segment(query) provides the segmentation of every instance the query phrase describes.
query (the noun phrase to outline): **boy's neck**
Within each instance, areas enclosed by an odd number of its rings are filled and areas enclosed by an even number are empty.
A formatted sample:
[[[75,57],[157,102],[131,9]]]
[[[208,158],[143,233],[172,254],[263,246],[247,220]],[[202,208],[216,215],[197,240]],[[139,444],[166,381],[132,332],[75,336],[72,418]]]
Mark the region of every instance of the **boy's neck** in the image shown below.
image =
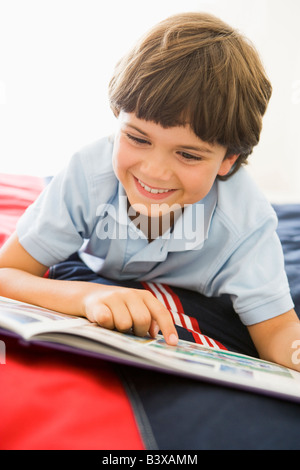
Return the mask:
[[[149,243],[161,236],[171,228],[173,227],[176,221],[182,214],[183,209],[175,213],[172,211],[164,215],[157,217],[150,217],[146,215],[141,214],[137,212],[135,215],[129,215],[130,220],[135,224],[137,228],[143,232],[147,238]]]

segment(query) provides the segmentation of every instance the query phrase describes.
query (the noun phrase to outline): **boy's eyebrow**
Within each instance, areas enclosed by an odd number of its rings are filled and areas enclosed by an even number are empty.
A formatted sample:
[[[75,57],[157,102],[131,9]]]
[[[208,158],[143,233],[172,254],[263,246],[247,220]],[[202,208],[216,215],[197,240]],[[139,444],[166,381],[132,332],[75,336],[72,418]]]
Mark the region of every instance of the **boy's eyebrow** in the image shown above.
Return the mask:
[[[213,150],[210,149],[206,147],[190,146],[188,146],[184,145],[179,147],[186,149],[187,150],[191,150],[199,152],[205,152],[210,154],[214,153]]]
[[[149,135],[145,132],[140,129],[136,126],[132,124],[126,123],[125,124],[126,126],[131,128],[137,131],[147,137],[149,137]]]
[[[191,150],[199,152],[203,152],[210,153],[210,154],[214,153],[213,150],[203,146],[197,146],[183,145],[178,146],[182,148],[182,149]],[[146,137],[150,138],[149,137],[149,135],[147,133],[136,126],[132,124],[126,123],[125,124],[126,126],[131,128],[137,131]]]

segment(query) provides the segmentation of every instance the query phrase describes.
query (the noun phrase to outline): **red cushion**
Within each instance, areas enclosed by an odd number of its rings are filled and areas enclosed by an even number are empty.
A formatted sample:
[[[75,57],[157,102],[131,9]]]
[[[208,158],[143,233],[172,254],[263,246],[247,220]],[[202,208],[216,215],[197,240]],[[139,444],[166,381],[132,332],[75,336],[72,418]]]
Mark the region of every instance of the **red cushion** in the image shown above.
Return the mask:
[[[0,365],[1,380],[0,395],[1,410],[0,429],[0,450],[61,449],[140,450],[144,448],[131,406],[122,384],[110,363],[52,350],[40,349],[23,346],[13,338],[1,337],[6,347],[6,364]],[[29,204],[33,202],[44,186],[42,178],[8,175],[0,175],[0,246],[14,230],[17,220]]]
[[[23,213],[30,203],[31,204],[41,192],[45,185],[43,179],[38,177],[17,175],[8,175],[0,174],[0,246],[4,243],[9,236],[14,231],[18,219]]]

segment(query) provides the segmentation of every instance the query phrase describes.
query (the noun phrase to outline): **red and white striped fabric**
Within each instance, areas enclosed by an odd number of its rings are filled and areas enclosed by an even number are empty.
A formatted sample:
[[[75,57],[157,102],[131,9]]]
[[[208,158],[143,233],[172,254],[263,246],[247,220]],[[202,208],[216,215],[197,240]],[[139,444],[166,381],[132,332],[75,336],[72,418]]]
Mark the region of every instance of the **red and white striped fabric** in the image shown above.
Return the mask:
[[[175,325],[179,326],[184,328],[192,334],[195,342],[204,346],[215,349],[226,349],[221,343],[207,336],[202,334],[196,319],[184,313],[183,307],[179,298],[169,286],[159,283],[143,282],[142,284],[144,288],[152,292],[155,297],[161,301],[170,312],[172,316]]]

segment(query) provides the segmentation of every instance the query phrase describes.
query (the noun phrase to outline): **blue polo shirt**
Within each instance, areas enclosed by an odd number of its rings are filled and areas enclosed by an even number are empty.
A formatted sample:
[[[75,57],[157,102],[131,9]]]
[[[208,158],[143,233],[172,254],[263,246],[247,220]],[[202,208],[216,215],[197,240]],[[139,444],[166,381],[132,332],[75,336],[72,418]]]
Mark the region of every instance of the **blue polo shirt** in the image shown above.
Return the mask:
[[[86,147],[73,156],[66,168],[55,177],[35,203],[29,207],[18,223],[17,232],[21,244],[37,261],[47,266],[57,264],[76,252],[89,267],[102,276],[118,280],[152,281],[193,290],[208,296],[230,295],[235,309],[244,324],[249,325],[275,317],[293,308],[280,241],[276,233],[277,219],[275,212],[243,167],[227,181],[216,181],[208,195],[202,200],[185,208],[173,227],[149,243],[145,235],[128,217],[126,193],[116,177],[112,165],[113,140],[109,138],[104,138]]]

